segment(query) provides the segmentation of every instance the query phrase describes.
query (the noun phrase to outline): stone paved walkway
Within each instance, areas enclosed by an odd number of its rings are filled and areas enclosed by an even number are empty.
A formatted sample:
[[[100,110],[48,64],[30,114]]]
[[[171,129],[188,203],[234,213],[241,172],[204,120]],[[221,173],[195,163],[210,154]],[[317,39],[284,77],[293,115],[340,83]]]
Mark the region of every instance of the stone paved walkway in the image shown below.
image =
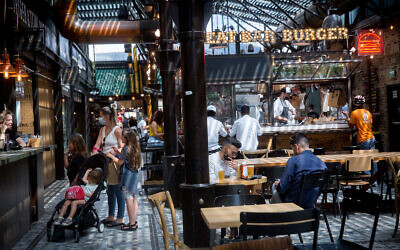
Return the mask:
[[[141,249],[145,250],[149,249],[164,249],[161,231],[152,213],[152,209],[144,196],[139,196],[139,202],[138,221],[139,229],[134,232],[123,232],[118,229],[114,229],[106,228],[104,233],[98,233],[96,228],[92,228],[86,231],[85,235],[82,235],[79,243],[75,243],[71,232],[66,233],[66,241],[62,243],[47,242],[45,226],[51,214],[54,210],[54,206],[62,199],[68,184],[66,181],[56,181],[45,190],[45,215],[37,222],[33,224],[31,230],[15,245],[14,249],[98,249]],[[373,220],[372,216],[361,214],[352,214],[346,224],[345,239],[356,242],[364,246],[368,246]],[[378,225],[374,249],[400,249],[400,231],[395,239],[391,238],[395,222],[395,218],[388,214],[381,214]],[[339,216],[328,215],[328,219],[335,239],[338,238],[340,227],[340,220]],[[107,213],[107,202],[106,195],[102,193],[100,201],[95,204],[101,218],[105,217]],[[322,219],[320,223],[319,240],[320,243],[329,242],[328,233],[324,222]],[[182,216],[181,211],[177,209],[177,219],[181,239],[183,239]],[[304,243],[312,243],[312,233],[303,234]],[[299,243],[298,236],[292,235],[293,243]],[[128,221],[127,214],[124,220]],[[167,217],[170,226],[170,217]],[[168,216],[169,211],[165,212]]]

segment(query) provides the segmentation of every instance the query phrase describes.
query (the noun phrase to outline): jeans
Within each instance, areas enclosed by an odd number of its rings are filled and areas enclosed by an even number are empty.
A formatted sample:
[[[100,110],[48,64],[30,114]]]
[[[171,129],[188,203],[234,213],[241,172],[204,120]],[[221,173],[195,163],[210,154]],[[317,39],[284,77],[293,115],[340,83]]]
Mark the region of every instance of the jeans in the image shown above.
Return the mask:
[[[283,202],[278,191],[277,189],[276,191],[276,187],[275,184],[272,184],[272,196],[270,202],[272,204],[278,203],[282,203]]]
[[[367,141],[362,142],[357,145],[360,150],[374,150],[375,148],[375,144],[376,140],[374,136],[373,138]],[[377,164],[375,161],[372,166],[372,175],[376,173],[377,171]]]
[[[115,213],[115,208],[116,202],[118,205],[118,210],[117,219],[122,219],[124,218],[125,206],[125,201],[123,192],[120,184],[116,185],[109,185],[107,186],[108,204],[108,215],[114,217]]]

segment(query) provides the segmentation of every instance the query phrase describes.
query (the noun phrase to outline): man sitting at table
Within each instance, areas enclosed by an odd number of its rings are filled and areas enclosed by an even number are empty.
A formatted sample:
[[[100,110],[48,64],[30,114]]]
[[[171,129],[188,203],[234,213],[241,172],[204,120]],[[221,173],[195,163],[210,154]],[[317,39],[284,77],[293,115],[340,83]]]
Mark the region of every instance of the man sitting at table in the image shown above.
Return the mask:
[[[299,201],[301,180],[302,175],[314,172],[324,171],[327,167],[323,161],[313,154],[309,148],[309,142],[306,136],[301,133],[297,133],[292,137],[290,139],[290,143],[295,155],[288,160],[283,174],[280,180],[275,181],[272,188],[273,193],[271,203],[290,202],[296,203]],[[304,208],[313,208],[321,191],[318,187],[313,189],[304,190],[302,200],[302,204],[297,204]]]
[[[232,176],[236,175],[237,163],[233,161],[236,157],[238,153],[239,148],[241,147],[241,142],[234,138],[230,137],[222,142],[222,147],[220,151],[209,155],[209,170],[210,182],[214,182],[219,178],[218,171],[224,171],[224,176]]]

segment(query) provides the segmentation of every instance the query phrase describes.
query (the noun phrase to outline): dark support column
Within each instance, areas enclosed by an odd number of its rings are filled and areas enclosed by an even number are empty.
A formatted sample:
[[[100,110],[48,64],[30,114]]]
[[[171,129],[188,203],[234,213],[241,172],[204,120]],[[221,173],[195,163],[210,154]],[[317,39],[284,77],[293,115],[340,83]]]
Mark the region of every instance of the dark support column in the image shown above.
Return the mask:
[[[70,135],[74,134],[74,130],[76,127],[76,120],[74,114],[75,109],[74,92],[74,88],[73,84],[76,84],[73,82],[71,82],[70,87],[70,97],[67,104],[69,108],[68,108],[69,110],[67,112],[67,117],[69,117],[68,121],[70,122]]]
[[[5,106],[6,104],[6,108],[11,111],[15,114],[16,110],[16,102],[15,83],[15,78],[4,79],[2,75],[1,74],[2,79],[1,83],[2,85],[1,90],[2,102]],[[3,106],[0,108],[1,112],[4,108],[4,106]]]
[[[56,175],[56,179],[61,180],[59,179],[64,179],[64,164],[63,159],[64,153],[64,139],[63,128],[62,105],[62,93],[61,82],[59,78],[57,78],[57,82],[54,83],[54,108],[55,124],[54,122],[55,128],[55,142],[57,146],[55,150],[55,159]],[[58,72],[52,75],[58,76]]]
[[[163,169],[164,189],[169,191],[176,206],[180,205],[181,199],[181,192],[178,191],[179,185],[184,182],[181,157],[177,155],[178,153],[177,133],[176,110],[176,99],[175,78],[175,74],[177,70],[177,66],[179,53],[178,51],[173,50],[172,23],[172,11],[173,5],[168,2],[161,0],[160,5],[160,47],[159,53],[160,59],[160,71],[162,78],[163,107],[164,115],[164,130],[165,152],[164,165]]]
[[[183,96],[185,155],[185,171],[186,183],[181,185],[182,190],[184,242],[191,247],[204,247],[209,246],[214,236],[206,226],[200,214],[200,208],[205,207],[212,206],[214,195],[214,191],[213,186],[209,184],[207,128],[206,117],[206,96],[205,73],[204,42],[204,25],[203,0],[180,0],[179,11],[179,20],[181,51],[181,61],[183,84]]]
[[[40,133],[40,125],[39,106],[39,92],[38,77],[36,74],[32,74],[32,98],[33,102],[34,122],[34,133],[35,135],[39,135]],[[37,68],[37,67],[35,64],[35,72]]]

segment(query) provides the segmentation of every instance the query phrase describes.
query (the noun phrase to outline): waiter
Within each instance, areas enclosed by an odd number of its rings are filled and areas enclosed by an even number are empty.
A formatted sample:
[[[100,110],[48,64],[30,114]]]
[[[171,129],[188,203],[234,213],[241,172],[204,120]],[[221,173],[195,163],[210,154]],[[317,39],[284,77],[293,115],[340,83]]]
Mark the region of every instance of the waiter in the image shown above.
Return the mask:
[[[290,113],[294,116],[296,115],[296,111],[289,101],[289,96],[290,98],[291,91],[289,87],[285,87],[281,89],[281,91],[280,96],[275,100],[274,105],[274,119],[280,123],[281,124],[287,124],[290,117],[291,117]]]
[[[220,145],[218,143],[219,139],[219,135],[223,137],[227,137],[227,133],[222,123],[214,118],[216,116],[216,112],[217,110],[215,106],[211,105],[210,104],[207,108],[207,121],[208,141],[208,148],[209,154],[217,153],[220,149]]]

